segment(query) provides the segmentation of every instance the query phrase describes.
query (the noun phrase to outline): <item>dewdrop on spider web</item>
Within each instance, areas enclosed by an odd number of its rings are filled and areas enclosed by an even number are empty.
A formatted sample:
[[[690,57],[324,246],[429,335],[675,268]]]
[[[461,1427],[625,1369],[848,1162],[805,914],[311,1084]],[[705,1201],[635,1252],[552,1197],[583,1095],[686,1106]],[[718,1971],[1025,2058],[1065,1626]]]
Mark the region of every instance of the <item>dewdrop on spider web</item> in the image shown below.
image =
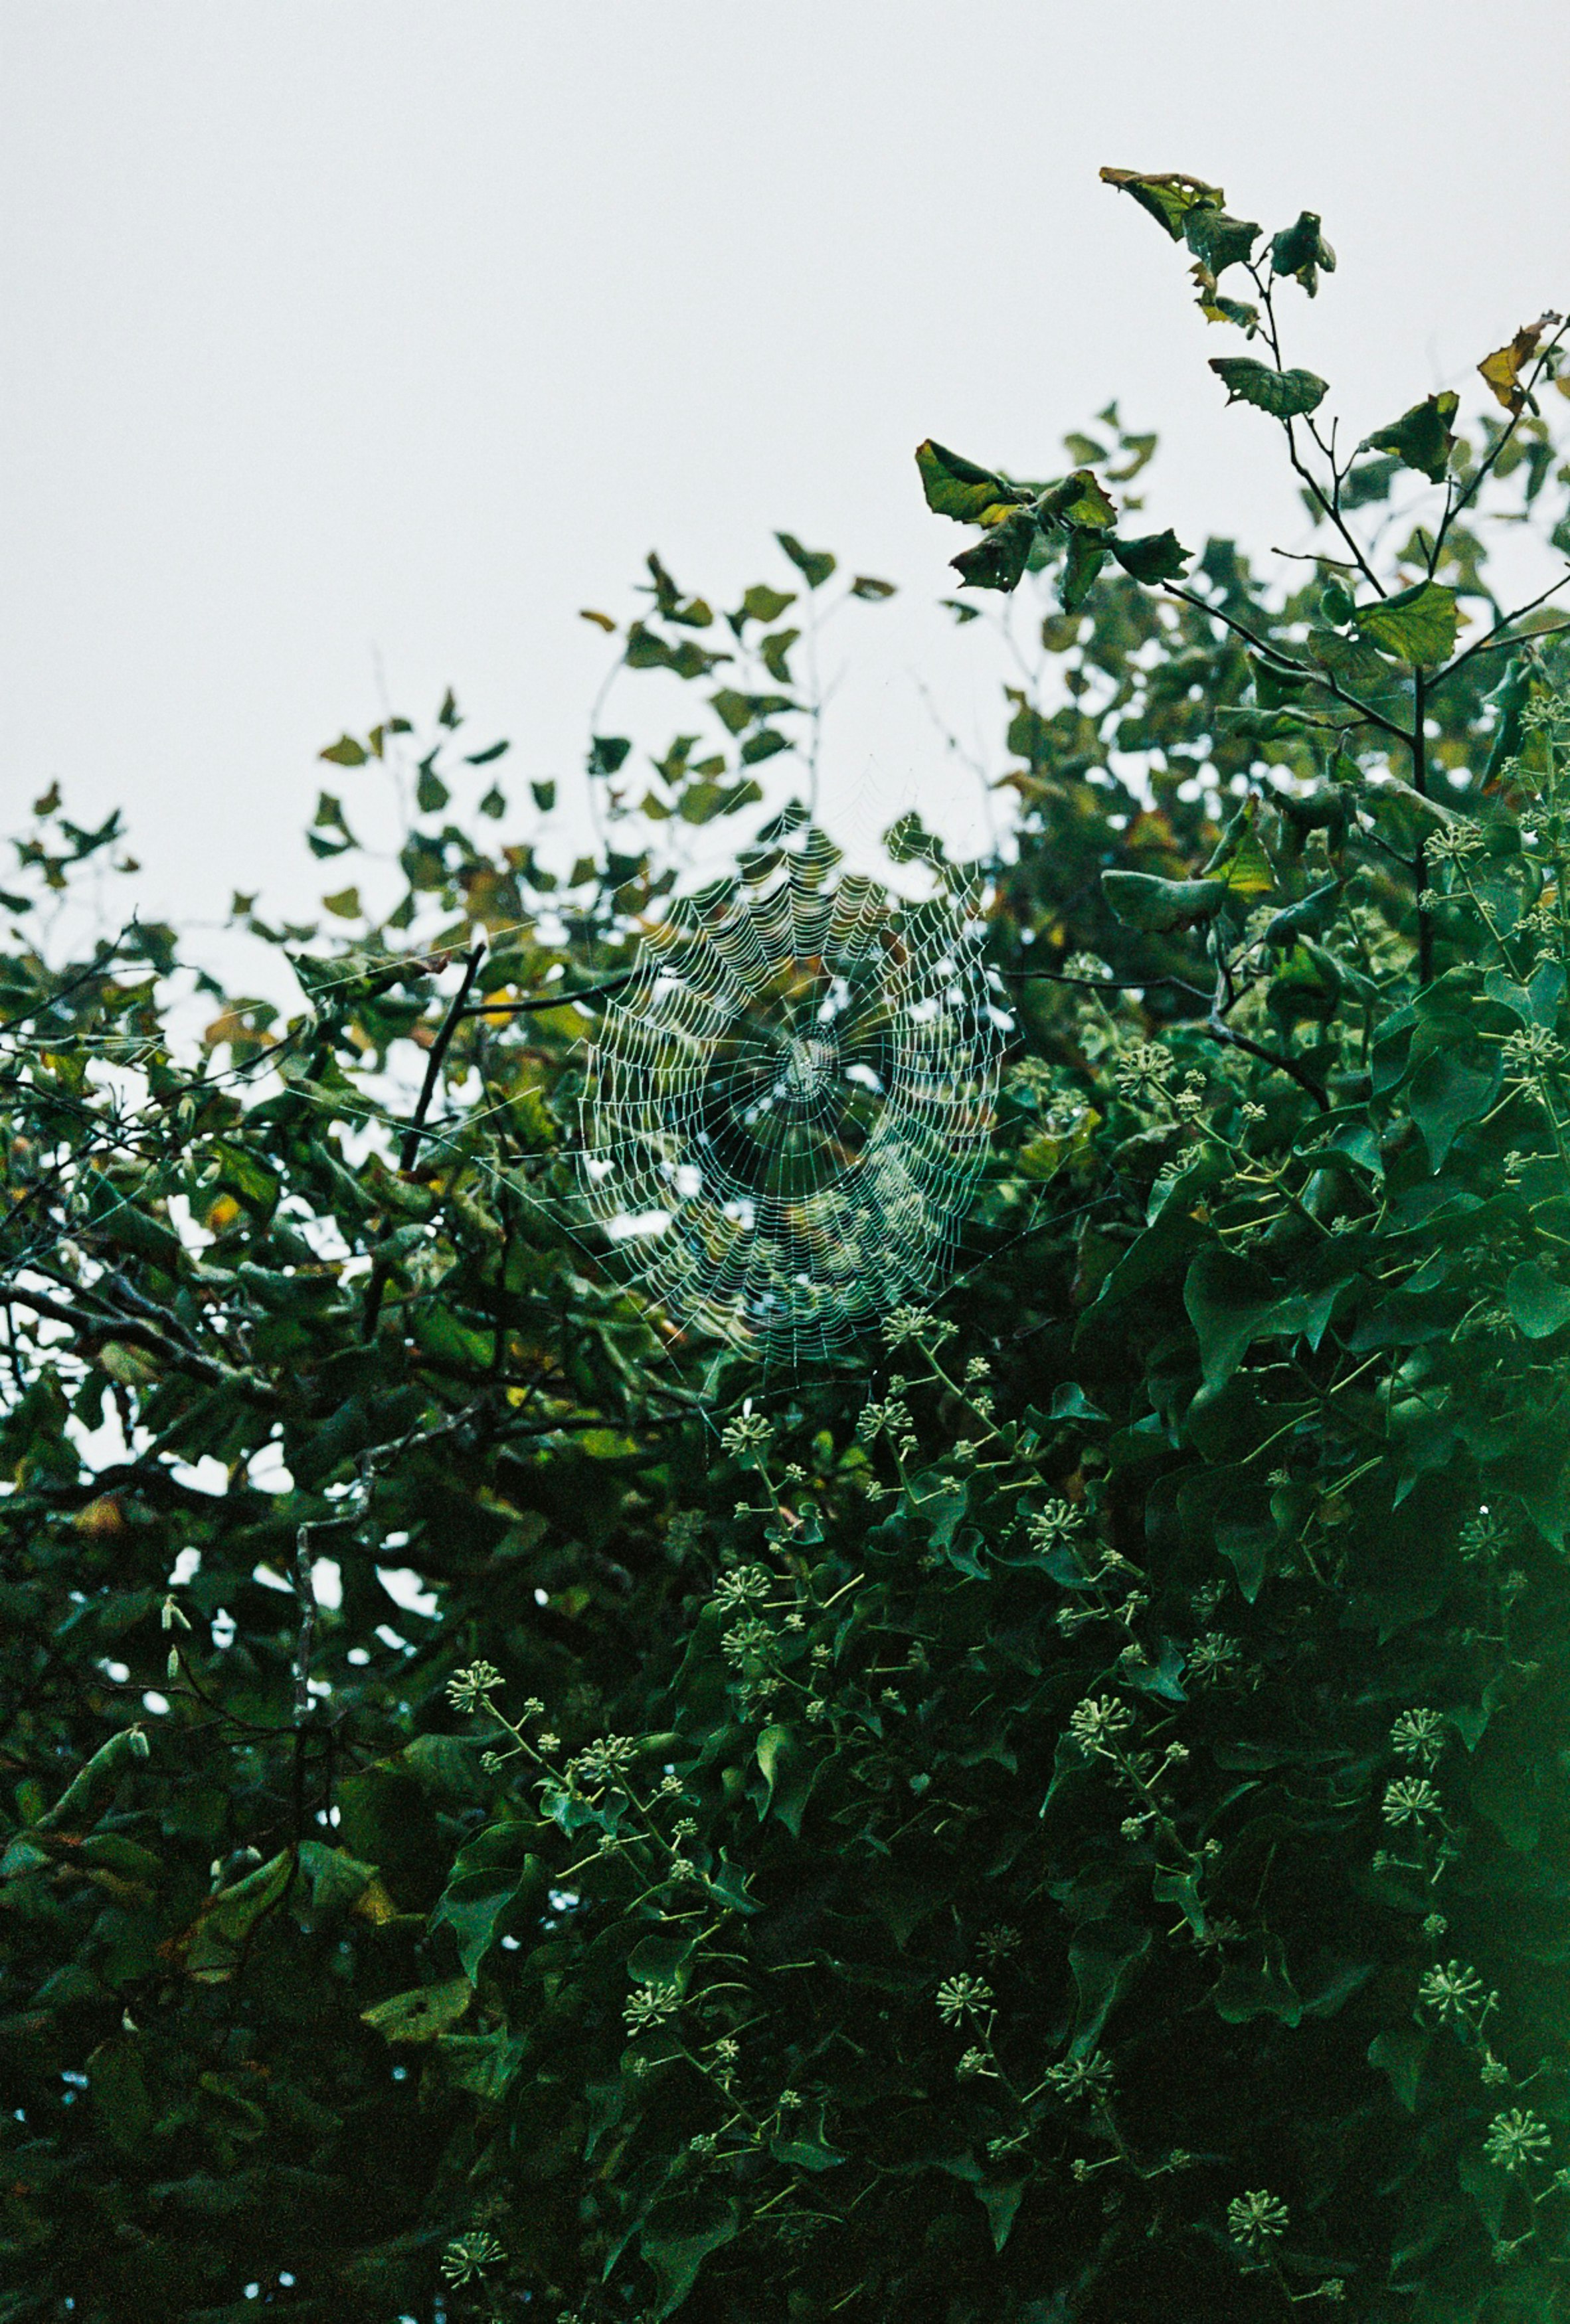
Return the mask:
[[[629,982],[608,1009],[586,1074],[578,1169],[584,1203],[627,1272],[677,1320],[774,1362],[823,1358],[875,1320],[925,1301],[942,1279],[988,1148],[1002,1046],[975,924],[963,898],[906,902],[861,876],[836,876],[836,851],[812,830],[793,852],[771,855],[757,872],[704,890],[646,932]]]

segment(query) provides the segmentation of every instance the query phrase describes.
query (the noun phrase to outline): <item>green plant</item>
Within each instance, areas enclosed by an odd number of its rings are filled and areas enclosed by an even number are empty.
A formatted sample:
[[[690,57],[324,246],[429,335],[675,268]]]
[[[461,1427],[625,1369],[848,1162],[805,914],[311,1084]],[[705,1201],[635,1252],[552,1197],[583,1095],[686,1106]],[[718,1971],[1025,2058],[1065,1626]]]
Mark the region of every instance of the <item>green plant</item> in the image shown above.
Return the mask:
[[[670,1325],[584,1248],[569,1157],[586,1033],[634,962],[634,921],[682,876],[648,826],[760,811],[743,870],[777,878],[804,821],[748,789],[787,709],[735,710],[711,611],[663,572],[616,663],[714,690],[634,820],[623,736],[590,742],[611,845],[557,886],[534,843],[481,844],[450,697],[427,748],[399,721],[328,752],[357,774],[408,754],[413,803],[397,908],[373,923],[344,890],[339,940],[278,930],[312,1005],[291,1024],[225,994],[200,1060],[172,1039],[173,936],[140,927],[69,966],[22,941],[4,963],[10,1164],[6,1748],[19,1810],[0,1887],[17,2001],[5,2028],[23,2116],[7,2130],[15,2315],[234,2314],[267,2268],[301,2315],[814,2319],[831,2316],[1053,2324],[1275,2318],[1312,2301],[1383,2324],[1563,2317],[1570,2197],[1563,1938],[1570,1427],[1564,1396],[1570,727],[1559,618],[1492,595],[1486,522],[1561,505],[1545,402],[1561,342],[1536,326],[1482,365],[1499,417],[1430,397],[1343,461],[1316,379],[1285,364],[1277,300],[1334,263],[1309,216],[1268,244],[1198,180],[1112,173],[1192,254],[1204,312],[1271,355],[1220,359],[1228,393],[1274,420],[1323,525],[1324,553],[1283,591],[1225,544],[1132,535],[1117,499],[1154,448],[1107,413],[1062,481],[1025,483],[924,446],[932,507],[980,530],[956,563],[1034,634],[1006,715],[1018,822],[1005,861],[960,867],[910,823],[891,842],[958,893],[980,881],[1013,1052],[955,1285],[793,1377]],[[22,854],[46,897],[115,841],[63,824],[54,799]],[[345,807],[325,798],[318,852],[353,852]],[[787,540],[811,592],[832,573]]]

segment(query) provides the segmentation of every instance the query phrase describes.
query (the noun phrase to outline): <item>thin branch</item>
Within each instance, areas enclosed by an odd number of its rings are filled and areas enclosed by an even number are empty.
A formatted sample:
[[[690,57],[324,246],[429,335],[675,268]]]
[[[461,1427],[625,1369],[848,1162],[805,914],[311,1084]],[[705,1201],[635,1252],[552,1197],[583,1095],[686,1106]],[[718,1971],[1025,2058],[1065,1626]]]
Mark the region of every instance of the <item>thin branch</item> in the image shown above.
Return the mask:
[[[1205,990],[1171,974],[1124,978],[1077,976],[1057,971],[1043,969],[1014,970],[1002,969],[997,973],[1011,981],[1046,981],[1097,990],[1122,991],[1127,990],[1144,991],[1164,986],[1178,990],[1200,1001],[1208,1001],[1209,996]]]
[[[1209,1036],[1224,1045],[1240,1049],[1266,1064],[1286,1074],[1307,1091],[1322,1111],[1330,1111],[1328,1095],[1296,1061],[1270,1050],[1224,1024],[1214,1007],[1204,1028]]]
[[[1330,692],[1335,699],[1357,712],[1361,719],[1405,743],[1410,739],[1406,730],[1340,686],[1332,674],[1316,664],[1304,664],[1280,647],[1265,640],[1219,606],[1214,605],[1192,592],[1168,583],[1161,585],[1163,594],[1185,603],[1222,623],[1285,670]]]
[[[464,1006],[476,977],[485,951],[484,942],[476,945],[468,955],[463,980],[431,1047],[425,1076],[413,1116],[404,1136],[400,1151],[400,1170],[406,1175],[415,1167],[427,1114],[433,1100],[446,1053],[465,1010]]]
[[[514,1002],[483,1001],[462,1008],[457,1014],[464,1018],[483,1018],[527,1014],[604,998],[621,991],[633,981],[633,972],[628,972],[587,988],[550,990],[536,997]]]
[[[1535,598],[1510,613],[1501,617],[1485,637],[1468,648],[1434,678],[1431,683],[1436,686],[1449,678],[1476,655],[1501,644],[1534,643],[1538,639],[1565,634],[1570,628],[1570,622],[1547,631],[1528,632],[1524,638],[1507,638],[1502,633],[1570,583],[1570,568]]]
[[[23,1305],[42,1317],[63,1324],[78,1337],[100,1343],[115,1340],[143,1348],[175,1370],[213,1384],[239,1388],[263,1402],[277,1402],[277,1393],[267,1382],[199,1351],[185,1349],[143,1321],[108,1314],[83,1313],[59,1301],[11,1283],[5,1286],[5,1300]]]

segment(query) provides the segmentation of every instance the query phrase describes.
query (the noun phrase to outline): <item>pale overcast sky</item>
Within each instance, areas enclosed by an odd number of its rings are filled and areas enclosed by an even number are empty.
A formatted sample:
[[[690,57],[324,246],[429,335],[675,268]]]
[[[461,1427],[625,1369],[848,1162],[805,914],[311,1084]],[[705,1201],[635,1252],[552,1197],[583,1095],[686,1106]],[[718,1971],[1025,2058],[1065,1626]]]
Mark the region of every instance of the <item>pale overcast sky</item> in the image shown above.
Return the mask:
[[[1197,318],[1178,251],[1096,176],[1099,164],[1194,170],[1271,229],[1316,207],[1342,263],[1314,307],[1294,298],[1292,357],[1327,375],[1359,434],[1471,368],[1524,319],[1570,299],[1570,14],[1560,0],[1260,5],[1260,0],[0,0],[1,641],[9,817],[55,776],[80,818],[127,807],[149,905],[189,919],[220,918],[235,886],[303,908],[325,884],[300,845],[328,740],[392,707],[426,715],[452,683],[485,739],[511,735],[510,781],[556,774],[577,800],[586,715],[607,655],[579,605],[624,612],[648,549],[721,603],[765,573],[776,526],[901,585],[894,604],[870,610],[830,726],[827,808],[864,826],[914,799],[957,834],[974,829],[976,788],[947,761],[916,687],[920,676],[965,736],[996,734],[1000,660],[932,610],[960,535],[924,512],[910,453],[923,434],[1026,473],[1053,472],[1061,436],[1116,394],[1131,424],[1163,429],[1148,522],[1235,534],[1257,549],[1302,538],[1262,418],[1228,413],[1205,358],[1241,344]]]

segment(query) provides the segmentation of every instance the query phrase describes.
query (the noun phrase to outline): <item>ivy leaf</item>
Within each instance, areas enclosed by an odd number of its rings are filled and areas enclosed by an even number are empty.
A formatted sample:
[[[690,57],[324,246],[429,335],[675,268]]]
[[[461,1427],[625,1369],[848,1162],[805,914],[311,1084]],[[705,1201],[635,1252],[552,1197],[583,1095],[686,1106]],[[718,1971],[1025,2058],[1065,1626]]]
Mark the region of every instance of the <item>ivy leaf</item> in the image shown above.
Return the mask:
[[[916,457],[928,505],[936,513],[961,521],[992,524],[1001,521],[1025,496],[1000,475],[928,438],[918,447]]]
[[[1460,401],[1454,390],[1430,395],[1403,413],[1398,420],[1367,437],[1358,450],[1390,453],[1403,465],[1427,475],[1434,484],[1443,481],[1457,438],[1450,429]]]
[[[1477,367],[1499,403],[1516,417],[1532,401],[1520,382],[1520,371],[1535,356],[1544,332],[1558,324],[1561,317],[1549,310],[1534,323],[1522,326],[1510,343],[1485,357]]]
[[[1120,565],[1136,580],[1148,586],[1183,577],[1191,554],[1180,545],[1174,531],[1169,529],[1160,533],[1123,541],[1110,536],[1106,544]]]
[[[1319,214],[1304,210],[1292,226],[1274,236],[1271,244],[1271,271],[1274,275],[1296,278],[1310,297],[1316,296],[1318,272],[1331,272],[1336,269],[1335,253],[1322,235]]]
[[[1570,1321],[1570,1290],[1537,1261],[1526,1261],[1513,1268],[1506,1287],[1506,1301],[1512,1318],[1526,1337],[1535,1340],[1549,1337]]]
[[[1151,933],[1166,933],[1213,918],[1226,902],[1230,890],[1225,878],[1205,878],[1190,881],[1173,880],[1131,871],[1112,870],[1102,872],[1102,887],[1111,911],[1123,924]]]
[[[1454,649],[1459,622],[1455,590],[1425,580],[1393,595],[1356,608],[1354,617],[1358,632],[1365,640],[1411,666],[1434,666],[1444,662]]]
[[[1129,194],[1175,241],[1183,239],[1187,215],[1198,207],[1221,210],[1224,201],[1224,190],[1182,172],[1145,173],[1104,166],[1098,173],[1102,181]]]
[[[1250,357],[1210,358],[1209,366],[1228,388],[1228,401],[1243,401],[1282,420],[1314,411],[1328,391],[1328,383],[1305,369],[1277,370]]]
[[[1427,1147],[1431,1168],[1439,1170],[1459,1130],[1486,1112],[1497,1095],[1502,1076],[1502,1061],[1496,1052],[1489,1063],[1471,1062],[1450,1047],[1432,1049],[1414,1069],[1408,1091],[1409,1109]]]
[[[948,561],[966,586],[1011,592],[1021,579],[1037,532],[1036,520],[1028,510],[1014,508],[987,531],[978,542]]]

